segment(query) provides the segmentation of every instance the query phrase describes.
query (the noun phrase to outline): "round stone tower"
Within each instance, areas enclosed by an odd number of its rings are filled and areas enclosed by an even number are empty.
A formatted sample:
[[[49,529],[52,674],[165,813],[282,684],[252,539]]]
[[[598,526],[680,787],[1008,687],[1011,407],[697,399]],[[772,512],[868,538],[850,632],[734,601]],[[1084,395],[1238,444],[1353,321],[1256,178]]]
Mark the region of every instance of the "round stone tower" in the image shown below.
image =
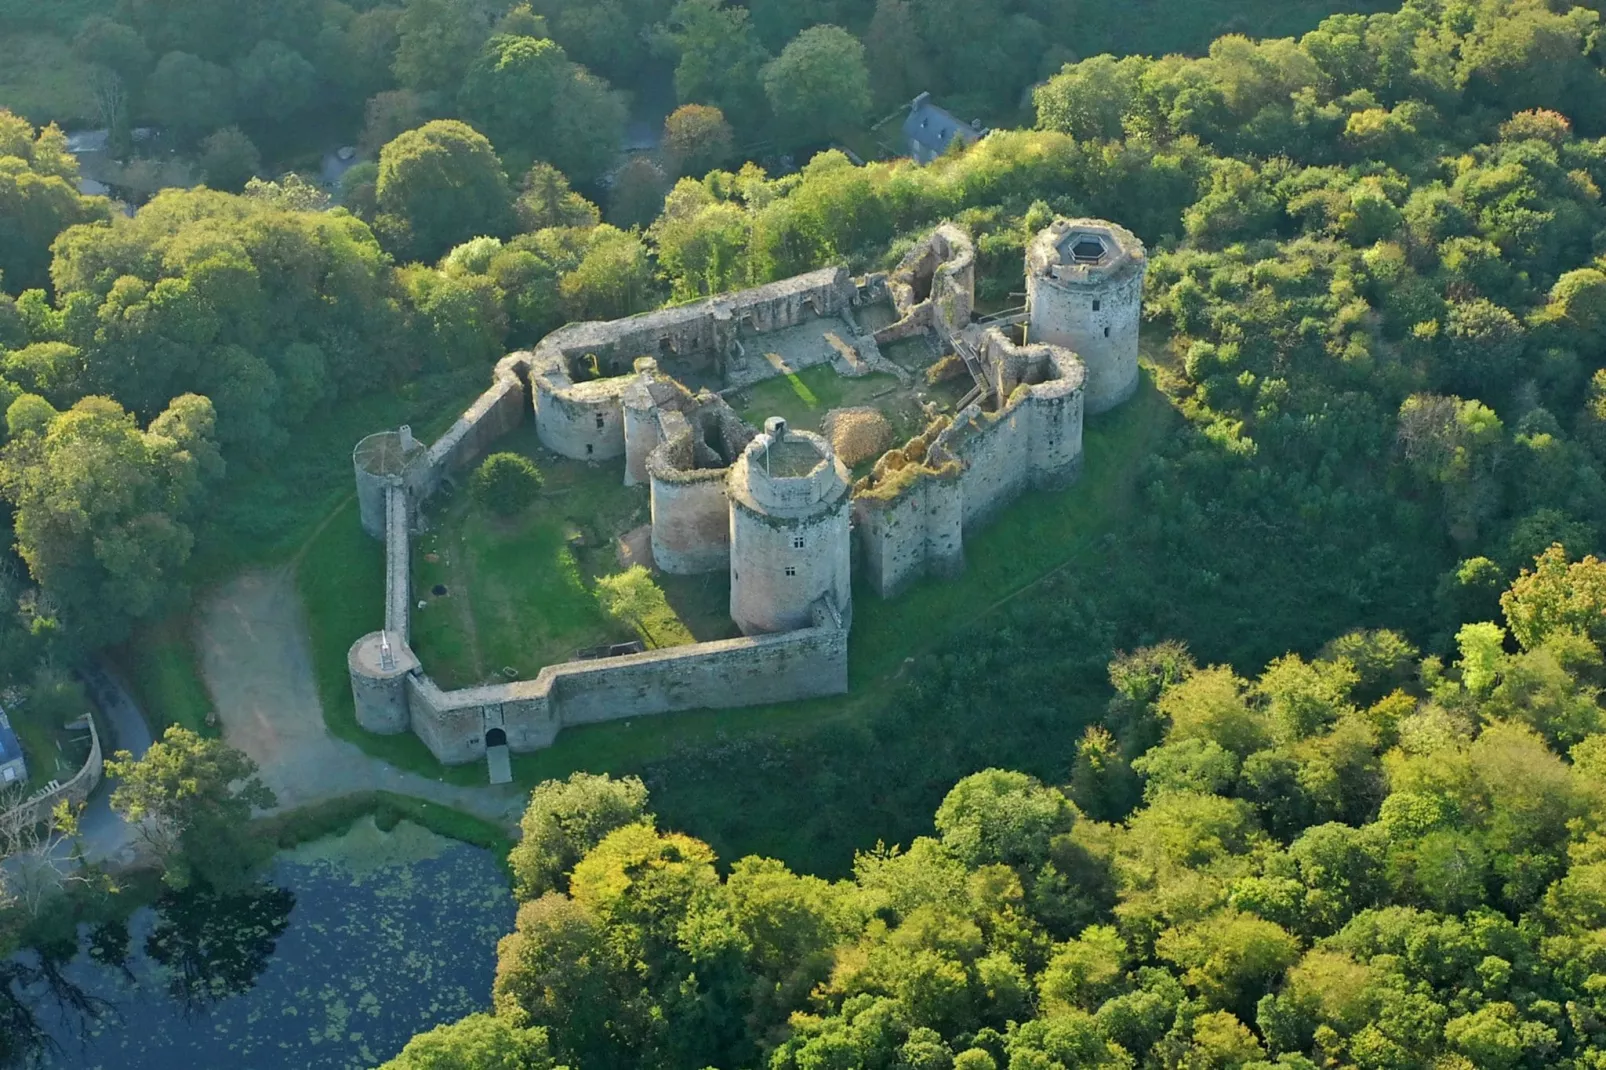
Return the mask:
[[[385,538],[386,514],[386,491],[389,486],[399,483],[423,454],[425,448],[413,435],[409,426],[404,425],[397,431],[380,432],[363,438],[354,449],[353,459],[361,525],[368,534],[380,540]]]
[[[815,606],[823,598],[829,598],[846,627],[851,617],[850,544],[850,477],[826,440],[813,433],[789,430],[784,419],[768,419],[764,433],[754,438],[730,469],[727,490],[730,501],[731,616],[744,634],[778,633],[812,626]]]
[[[1145,246],[1134,234],[1118,225],[1094,219],[1059,219],[1032,240],[1026,251],[1026,282],[1029,313],[1027,341],[1055,344],[1074,350],[1086,366],[1085,411],[1090,414],[1105,412],[1132,396],[1138,381],[1138,345],[1143,281],[1147,266]]]
[[[397,634],[383,631],[368,634],[355,642],[348,652],[348,670],[353,692],[356,720],[366,730],[381,734],[398,734],[407,730],[410,722],[406,683],[407,677],[421,666],[418,660]]]

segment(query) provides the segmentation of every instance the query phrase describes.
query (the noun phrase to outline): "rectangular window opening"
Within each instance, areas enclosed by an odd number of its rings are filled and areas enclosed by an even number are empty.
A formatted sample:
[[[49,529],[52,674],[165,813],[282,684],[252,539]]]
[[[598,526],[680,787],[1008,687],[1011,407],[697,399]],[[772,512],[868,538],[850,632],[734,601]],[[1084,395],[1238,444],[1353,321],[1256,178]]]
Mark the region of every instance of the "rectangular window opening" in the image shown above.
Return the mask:
[[[603,413],[595,413],[596,428],[600,430],[604,429],[605,423],[605,419]]]
[[[1096,298],[1092,300],[1092,310],[1096,312],[1101,310],[1101,300]]]
[[[803,549],[805,544],[804,538],[801,536],[795,536],[793,540],[794,549]]]
[[[785,569],[785,575],[789,577],[795,577],[797,573],[795,566],[787,566]]]
[[[1103,333],[1104,337],[1110,337],[1110,328],[1107,326],[1103,328]]]
[[[594,452],[594,448],[593,444],[588,443],[585,448],[587,456],[591,456]]]

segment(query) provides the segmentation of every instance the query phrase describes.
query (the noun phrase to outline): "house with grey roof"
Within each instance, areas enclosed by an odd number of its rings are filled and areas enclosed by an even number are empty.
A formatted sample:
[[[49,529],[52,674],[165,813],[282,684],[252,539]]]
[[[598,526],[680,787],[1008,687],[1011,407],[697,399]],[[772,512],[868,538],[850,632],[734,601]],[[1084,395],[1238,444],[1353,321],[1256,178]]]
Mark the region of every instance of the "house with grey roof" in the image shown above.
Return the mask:
[[[26,765],[19,740],[4,711],[0,709],[0,789],[26,782],[28,775]]]
[[[978,122],[967,124],[933,102],[929,92],[923,92],[909,104],[909,114],[901,128],[910,154],[919,164],[928,164],[944,153],[956,141],[968,146],[981,139],[988,131]]]

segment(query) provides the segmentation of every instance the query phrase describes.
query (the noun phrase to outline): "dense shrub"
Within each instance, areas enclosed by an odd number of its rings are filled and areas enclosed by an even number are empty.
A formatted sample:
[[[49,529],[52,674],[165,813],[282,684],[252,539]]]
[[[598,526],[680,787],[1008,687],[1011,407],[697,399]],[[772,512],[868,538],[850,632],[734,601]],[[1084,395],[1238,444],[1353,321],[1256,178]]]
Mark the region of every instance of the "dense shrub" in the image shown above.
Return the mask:
[[[507,452],[490,454],[476,469],[471,482],[471,491],[476,502],[482,507],[501,516],[511,516],[527,508],[535,499],[544,483],[538,468],[528,459],[518,454]]]

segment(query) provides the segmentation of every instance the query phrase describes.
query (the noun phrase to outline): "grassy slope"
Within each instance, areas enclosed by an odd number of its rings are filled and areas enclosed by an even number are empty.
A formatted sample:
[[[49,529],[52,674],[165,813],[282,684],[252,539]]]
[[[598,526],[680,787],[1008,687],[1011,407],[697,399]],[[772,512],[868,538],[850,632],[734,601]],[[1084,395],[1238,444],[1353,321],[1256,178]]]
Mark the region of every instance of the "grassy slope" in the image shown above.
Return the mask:
[[[219,581],[250,565],[286,560],[296,554],[323,522],[336,515],[352,494],[351,449],[364,434],[410,422],[424,437],[441,433],[483,388],[488,376],[478,368],[417,379],[395,392],[358,398],[308,422],[267,465],[255,468],[234,465],[204,512],[197,541],[193,572],[202,584]],[[212,701],[199,675],[188,602],[167,619],[145,623],[125,645],[109,652],[129,682],[155,734],[175,723],[203,732]]]

